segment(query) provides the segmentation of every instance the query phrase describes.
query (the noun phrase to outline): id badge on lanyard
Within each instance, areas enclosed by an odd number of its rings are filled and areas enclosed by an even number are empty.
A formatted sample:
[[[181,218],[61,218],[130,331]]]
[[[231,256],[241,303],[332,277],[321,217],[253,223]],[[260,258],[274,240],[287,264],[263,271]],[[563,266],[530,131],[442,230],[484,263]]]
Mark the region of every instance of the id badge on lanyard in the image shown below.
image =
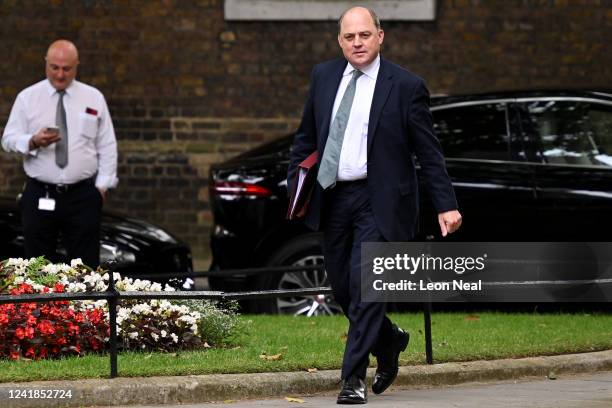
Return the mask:
[[[45,197],[43,197],[39,198],[38,208],[39,210],[50,211],[54,211],[55,209],[56,203],[55,199],[49,197],[49,194],[47,190]]]

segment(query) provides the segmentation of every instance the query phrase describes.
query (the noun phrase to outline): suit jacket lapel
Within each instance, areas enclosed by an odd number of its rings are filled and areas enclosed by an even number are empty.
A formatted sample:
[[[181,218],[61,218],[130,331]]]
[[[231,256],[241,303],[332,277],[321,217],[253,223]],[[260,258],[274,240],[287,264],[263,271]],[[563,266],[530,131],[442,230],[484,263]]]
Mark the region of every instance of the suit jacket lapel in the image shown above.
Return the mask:
[[[317,121],[321,124],[319,128],[318,143],[321,155],[329,133],[329,130],[334,103],[338,88],[340,84],[344,70],[347,64],[347,60],[341,59],[327,72],[323,72],[322,85],[320,89],[322,95],[319,100],[319,109],[317,109],[319,117]]]
[[[369,158],[369,156],[374,138],[376,134],[376,129],[384,106],[388,98],[390,92],[393,86],[392,76],[387,63],[381,56],[380,65],[371,106],[368,127],[367,153]]]

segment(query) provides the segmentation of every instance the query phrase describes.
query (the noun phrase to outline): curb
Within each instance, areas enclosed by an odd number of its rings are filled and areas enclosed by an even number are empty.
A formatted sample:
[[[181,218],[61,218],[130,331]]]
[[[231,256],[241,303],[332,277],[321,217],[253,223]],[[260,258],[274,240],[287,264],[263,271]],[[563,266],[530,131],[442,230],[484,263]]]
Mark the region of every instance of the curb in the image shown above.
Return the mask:
[[[178,404],[185,404],[205,402],[319,393],[339,389],[340,370],[327,370],[313,373],[297,372],[208,375],[170,377],[96,379],[76,381],[43,381],[23,383],[0,383],[0,405],[8,408],[109,406]],[[401,366],[394,385],[409,386],[431,386],[450,385],[468,382],[498,381],[528,377],[546,377],[550,372],[572,374],[601,371],[612,371],[612,350],[598,352],[529,358],[439,364],[427,366]],[[9,398],[11,390],[26,390],[30,392],[37,390],[71,390],[72,398]],[[374,369],[368,369],[368,378],[373,377]]]

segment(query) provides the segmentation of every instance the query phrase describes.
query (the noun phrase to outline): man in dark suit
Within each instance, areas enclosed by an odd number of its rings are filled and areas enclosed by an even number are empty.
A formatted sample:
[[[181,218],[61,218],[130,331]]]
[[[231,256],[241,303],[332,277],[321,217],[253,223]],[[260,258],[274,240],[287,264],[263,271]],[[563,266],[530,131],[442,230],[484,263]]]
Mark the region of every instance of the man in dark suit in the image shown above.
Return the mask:
[[[376,394],[383,392],[397,376],[399,355],[408,345],[408,334],[392,323],[385,314],[385,304],[360,302],[360,248],[362,242],[409,241],[417,231],[418,207],[418,186],[413,155],[417,156],[437,213],[442,235],[453,232],[460,227],[461,217],[439,144],[434,134],[429,104],[429,95],[423,80],[410,72],[380,57],[380,48],[385,34],[374,11],[361,7],[353,7],[340,17],[338,41],[345,57],[316,65],[312,73],[310,88],[301,123],[295,137],[287,179],[293,181],[299,163],[316,149],[319,153],[317,181],[304,221],[311,229],[323,231],[325,266],[334,294],[350,323],[342,367],[343,384],[337,402],[341,404],[366,403],[367,395],[364,381],[370,353],[376,356],[378,365],[372,388]]]

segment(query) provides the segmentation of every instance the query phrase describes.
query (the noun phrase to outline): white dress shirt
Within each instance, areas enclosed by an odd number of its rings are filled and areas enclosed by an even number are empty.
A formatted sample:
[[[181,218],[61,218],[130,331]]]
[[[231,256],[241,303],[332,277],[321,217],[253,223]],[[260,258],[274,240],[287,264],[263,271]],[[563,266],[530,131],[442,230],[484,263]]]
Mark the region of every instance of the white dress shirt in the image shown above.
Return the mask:
[[[356,90],[347,125],[340,154],[337,179],[341,181],[359,180],[367,177],[367,137],[370,111],[377,77],[380,65],[380,54],[372,63],[362,69],[363,74],[357,79]],[[335,116],[343,96],[355,69],[352,65],[348,63],[337,91],[332,113],[332,121]]]
[[[24,155],[24,169],[27,175],[42,182],[54,184],[72,184],[96,175],[95,186],[104,189],[117,186],[117,145],[113,126],[105,99],[101,92],[90,86],[74,80],[66,90],[63,100],[66,113],[68,138],[68,164],[63,169],[55,164],[55,144],[29,151],[29,142],[32,136],[42,128],[56,126],[55,119],[59,94],[46,78],[19,93],[13,106],[2,139],[2,145],[5,150],[11,152],[18,152]]]

